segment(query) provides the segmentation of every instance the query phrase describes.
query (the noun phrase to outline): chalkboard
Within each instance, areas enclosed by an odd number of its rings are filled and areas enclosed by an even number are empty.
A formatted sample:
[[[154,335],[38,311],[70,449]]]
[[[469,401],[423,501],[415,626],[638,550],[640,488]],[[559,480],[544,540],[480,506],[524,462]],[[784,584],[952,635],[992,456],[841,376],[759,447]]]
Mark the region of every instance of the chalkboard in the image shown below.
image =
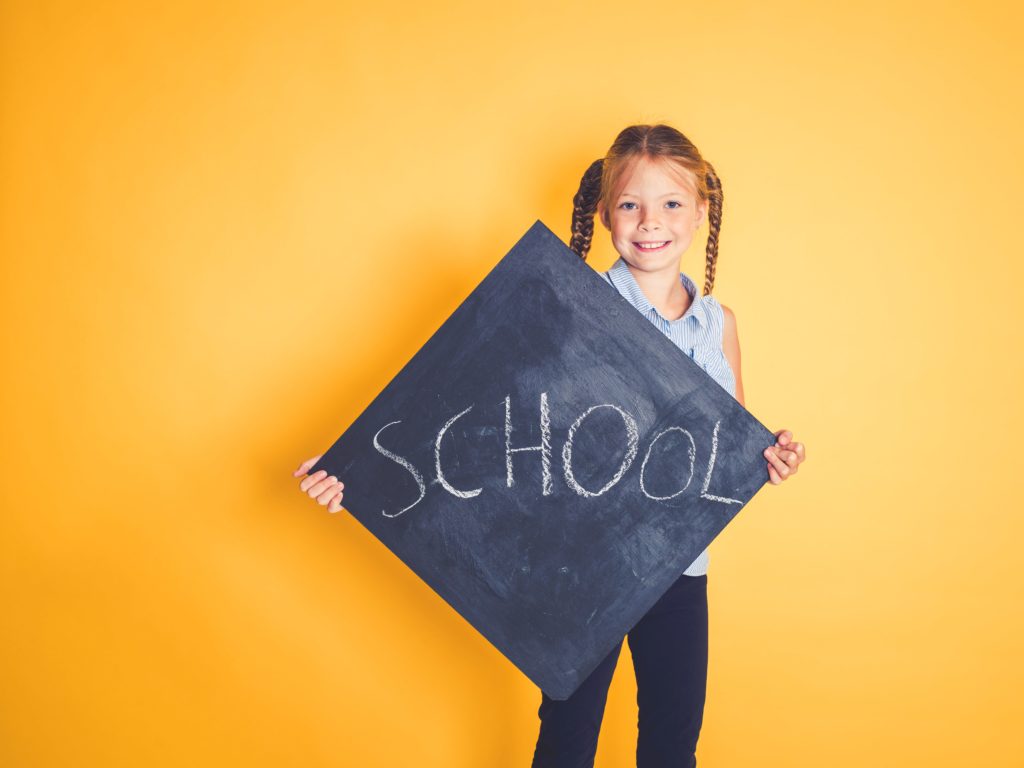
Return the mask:
[[[538,219],[315,465],[345,482],[344,507],[550,697],[566,699],[768,479],[763,450],[776,442],[773,435]]]

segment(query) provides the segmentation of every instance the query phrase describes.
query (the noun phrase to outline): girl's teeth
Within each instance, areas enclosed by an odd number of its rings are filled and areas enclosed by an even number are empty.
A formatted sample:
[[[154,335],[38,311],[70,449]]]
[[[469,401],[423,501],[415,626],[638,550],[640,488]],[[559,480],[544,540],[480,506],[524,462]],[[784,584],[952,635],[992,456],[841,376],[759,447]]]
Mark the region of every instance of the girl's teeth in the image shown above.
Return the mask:
[[[639,247],[643,249],[649,249],[658,248],[666,244],[668,241],[664,241],[660,243],[642,244],[638,244],[638,248]]]

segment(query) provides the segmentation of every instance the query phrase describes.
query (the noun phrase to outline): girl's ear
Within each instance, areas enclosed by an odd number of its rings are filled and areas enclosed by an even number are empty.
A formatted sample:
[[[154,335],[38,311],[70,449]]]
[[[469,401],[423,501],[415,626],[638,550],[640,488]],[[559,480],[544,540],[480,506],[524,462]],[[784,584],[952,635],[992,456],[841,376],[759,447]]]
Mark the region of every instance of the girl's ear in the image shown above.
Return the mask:
[[[703,225],[706,219],[709,208],[709,204],[708,199],[700,202],[697,208],[697,212],[698,218],[696,227],[698,228]]]
[[[606,229],[610,230],[610,222],[607,215],[607,210],[604,204],[603,200],[598,200],[596,212],[599,219]]]

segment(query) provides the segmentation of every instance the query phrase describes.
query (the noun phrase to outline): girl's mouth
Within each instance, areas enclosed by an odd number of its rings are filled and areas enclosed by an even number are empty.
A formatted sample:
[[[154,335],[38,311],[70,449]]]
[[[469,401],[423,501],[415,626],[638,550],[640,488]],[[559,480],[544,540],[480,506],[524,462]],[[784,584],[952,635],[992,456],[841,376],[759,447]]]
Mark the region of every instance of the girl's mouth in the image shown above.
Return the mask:
[[[670,241],[653,241],[649,242],[635,242],[633,243],[635,247],[642,251],[647,251],[647,252],[660,250],[666,246]]]

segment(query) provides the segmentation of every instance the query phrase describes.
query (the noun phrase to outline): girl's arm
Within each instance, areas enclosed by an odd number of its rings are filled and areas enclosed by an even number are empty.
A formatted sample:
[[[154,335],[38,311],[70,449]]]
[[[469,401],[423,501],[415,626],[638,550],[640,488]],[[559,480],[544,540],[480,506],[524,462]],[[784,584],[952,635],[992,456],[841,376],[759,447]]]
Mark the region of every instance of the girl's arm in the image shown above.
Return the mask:
[[[776,446],[766,449],[765,454],[770,482],[777,485],[797,471],[799,466],[805,459],[804,444],[792,441],[792,433],[788,430],[781,430],[775,433],[777,440]],[[736,400],[745,407],[740,364],[740,352],[735,314],[726,305],[721,305],[724,313],[723,342],[723,351],[733,371],[736,384]]]
[[[745,407],[741,375],[741,363],[736,320],[733,311],[725,305],[721,305],[724,313],[723,350],[729,364],[734,374],[735,384],[736,400]]]

